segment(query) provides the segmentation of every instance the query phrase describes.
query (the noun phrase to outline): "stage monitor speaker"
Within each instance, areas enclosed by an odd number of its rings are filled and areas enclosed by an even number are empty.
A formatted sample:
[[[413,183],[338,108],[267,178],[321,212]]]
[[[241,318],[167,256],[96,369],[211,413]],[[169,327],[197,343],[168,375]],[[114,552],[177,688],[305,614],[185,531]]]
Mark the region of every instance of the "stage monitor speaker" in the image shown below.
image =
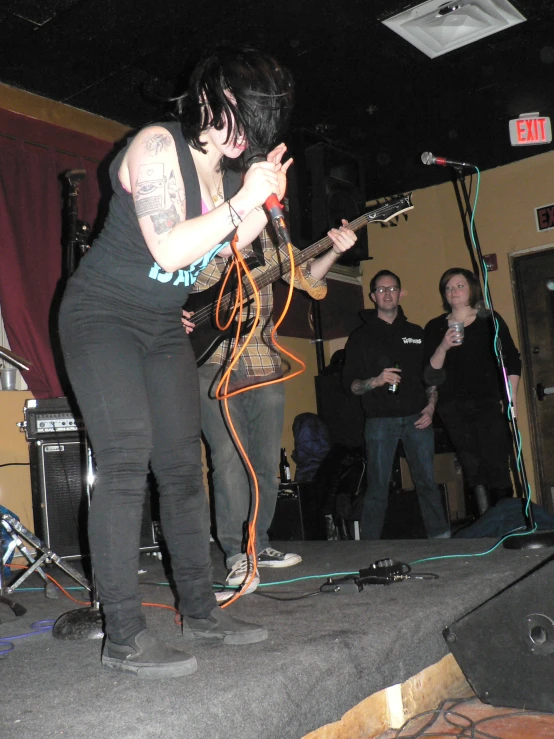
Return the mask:
[[[54,439],[32,441],[29,445],[32,496],[35,535],[60,557],[77,557],[88,555],[87,521],[90,502],[87,481],[89,446],[84,435],[72,434]],[[158,549],[158,529],[153,522],[155,513],[155,495],[149,486],[145,500],[140,541],[141,550]]]
[[[480,700],[491,705],[537,711],[554,712],[554,694],[552,689],[554,675],[554,557],[550,559],[451,625],[443,632],[449,648]]]

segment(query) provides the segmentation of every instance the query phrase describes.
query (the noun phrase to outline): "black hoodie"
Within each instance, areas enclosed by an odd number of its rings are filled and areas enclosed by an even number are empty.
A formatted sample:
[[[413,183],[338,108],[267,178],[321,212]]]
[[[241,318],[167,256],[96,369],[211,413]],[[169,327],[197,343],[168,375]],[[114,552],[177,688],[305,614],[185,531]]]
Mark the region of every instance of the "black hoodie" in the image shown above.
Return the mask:
[[[422,378],[423,362],[423,329],[418,325],[408,322],[400,305],[397,316],[391,324],[378,317],[377,310],[363,310],[360,314],[364,324],[353,332],[346,345],[346,356],[343,371],[343,386],[346,392],[351,392],[351,384],[356,379],[363,380],[378,376],[384,368],[393,367],[398,361],[402,379],[396,394],[388,393],[388,384],[361,395],[361,402],[367,418],[399,417],[412,415],[421,412],[428,402]]]

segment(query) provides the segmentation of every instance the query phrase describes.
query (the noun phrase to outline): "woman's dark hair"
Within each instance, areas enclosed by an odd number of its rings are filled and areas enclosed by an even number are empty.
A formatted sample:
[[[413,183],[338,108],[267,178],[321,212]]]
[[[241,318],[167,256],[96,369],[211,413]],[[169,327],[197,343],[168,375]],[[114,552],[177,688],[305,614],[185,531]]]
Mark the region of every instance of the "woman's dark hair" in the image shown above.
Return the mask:
[[[265,155],[282,137],[288,123],[293,101],[293,82],[290,73],[269,55],[246,45],[222,45],[205,54],[193,71],[189,80],[188,91],[176,100],[177,116],[181,122],[185,139],[195,149],[202,150],[200,139],[203,130],[212,126],[219,131],[228,123],[229,138],[234,144],[244,132],[250,149]]]
[[[443,309],[447,312],[451,312],[451,307],[446,298],[446,285],[454,275],[461,275],[465,277],[469,286],[469,303],[470,307],[475,308],[477,304],[482,300],[482,295],[480,283],[478,277],[472,272],[463,268],[449,268],[441,277],[439,283],[439,290],[442,300]]]
[[[377,280],[382,277],[387,276],[391,277],[395,279],[400,290],[401,288],[401,282],[399,277],[394,273],[385,269],[380,271],[374,275],[370,282],[370,287],[369,291],[370,295],[375,291],[377,284]]]

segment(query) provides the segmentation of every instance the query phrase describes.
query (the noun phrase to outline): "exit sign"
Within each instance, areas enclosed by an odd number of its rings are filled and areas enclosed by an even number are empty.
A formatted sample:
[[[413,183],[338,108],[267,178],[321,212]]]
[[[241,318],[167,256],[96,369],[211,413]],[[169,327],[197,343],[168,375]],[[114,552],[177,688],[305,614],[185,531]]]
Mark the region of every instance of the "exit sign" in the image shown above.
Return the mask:
[[[537,114],[528,114],[509,121],[510,142],[512,146],[547,144],[552,141],[552,131],[550,119],[547,117],[542,117]]]

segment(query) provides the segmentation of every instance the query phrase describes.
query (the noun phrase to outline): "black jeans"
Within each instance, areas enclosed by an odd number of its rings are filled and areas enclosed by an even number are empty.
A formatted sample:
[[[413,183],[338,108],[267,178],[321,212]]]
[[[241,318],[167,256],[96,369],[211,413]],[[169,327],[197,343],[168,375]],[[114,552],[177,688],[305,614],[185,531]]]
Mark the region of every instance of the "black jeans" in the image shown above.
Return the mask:
[[[511,438],[507,420],[503,414],[499,401],[494,399],[489,400],[470,398],[453,399],[441,403],[439,397],[438,413],[446,429],[463,469],[467,484],[471,487],[481,484],[492,488],[507,489],[512,485],[509,468],[509,458],[511,447]]]
[[[138,583],[140,532],[148,468],[150,463],[159,487],[161,525],[168,547],[182,614],[205,617],[216,604],[210,580],[209,527],[208,503],[203,484],[201,461],[199,393],[196,364],[190,343],[180,323],[180,311],[153,310],[126,302],[75,277],[69,283],[61,308],[59,326],[67,371],[84,419],[95,457],[97,471],[89,516],[89,541],[99,597],[104,612],[106,631],[112,641],[122,642],[145,628]]]

